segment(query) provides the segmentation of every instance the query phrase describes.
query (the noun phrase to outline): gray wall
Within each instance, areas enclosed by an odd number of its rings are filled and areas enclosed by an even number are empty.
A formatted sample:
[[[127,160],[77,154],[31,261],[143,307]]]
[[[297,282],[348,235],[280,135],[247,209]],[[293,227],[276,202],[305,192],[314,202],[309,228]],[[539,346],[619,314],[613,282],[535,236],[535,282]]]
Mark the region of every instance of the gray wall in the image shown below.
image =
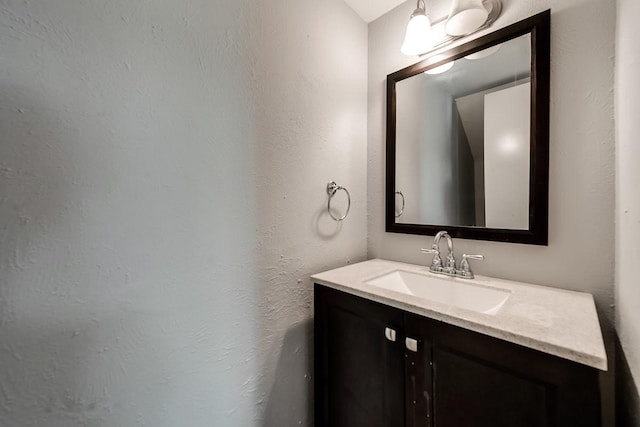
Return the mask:
[[[637,187],[640,182],[640,171],[638,167],[640,160],[640,144],[638,144],[640,107],[637,102],[640,95],[640,60],[637,55],[640,50],[640,35],[637,30],[637,23],[640,18],[640,4],[635,0],[618,0],[617,8],[616,61],[616,261],[616,327],[620,343],[620,348],[617,366],[618,387],[617,397],[619,426],[640,426],[640,323],[640,289],[638,275],[638,266],[640,262],[640,194]]]
[[[340,0],[203,1],[5,1],[0,4],[0,341],[0,426],[187,426],[311,425],[310,316],[313,308],[309,274],[364,259],[366,251],[366,110],[367,26]],[[340,226],[325,215],[326,184],[331,178],[348,187],[353,200],[349,218]]]
[[[502,27],[548,8],[552,9],[551,72],[550,177],[549,245],[545,247],[516,244],[456,239],[456,253],[476,253],[485,255],[485,261],[475,263],[474,269],[478,274],[594,293],[611,356],[613,322],[614,224],[614,149],[613,88],[615,25],[615,0],[545,0],[541,1],[505,1],[505,11],[491,30]],[[368,172],[368,256],[427,265],[430,260],[418,250],[430,243],[431,237],[384,233],[384,213],[385,75],[418,61],[404,56],[399,51],[407,19],[416,3],[408,1],[369,25]],[[442,5],[446,1],[430,1],[433,18],[443,16]],[[611,377],[604,384],[605,395],[611,396]]]

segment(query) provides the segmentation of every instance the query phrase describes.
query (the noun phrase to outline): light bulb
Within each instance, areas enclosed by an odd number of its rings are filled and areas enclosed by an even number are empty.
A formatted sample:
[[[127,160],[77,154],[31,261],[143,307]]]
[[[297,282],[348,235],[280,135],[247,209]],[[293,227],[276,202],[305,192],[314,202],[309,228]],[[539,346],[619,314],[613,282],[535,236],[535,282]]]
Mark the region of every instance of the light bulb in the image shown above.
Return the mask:
[[[411,56],[417,56],[430,50],[434,44],[431,35],[431,25],[429,19],[426,15],[424,9],[416,9],[412,15],[408,24],[403,44],[402,43],[401,51],[404,55]]]

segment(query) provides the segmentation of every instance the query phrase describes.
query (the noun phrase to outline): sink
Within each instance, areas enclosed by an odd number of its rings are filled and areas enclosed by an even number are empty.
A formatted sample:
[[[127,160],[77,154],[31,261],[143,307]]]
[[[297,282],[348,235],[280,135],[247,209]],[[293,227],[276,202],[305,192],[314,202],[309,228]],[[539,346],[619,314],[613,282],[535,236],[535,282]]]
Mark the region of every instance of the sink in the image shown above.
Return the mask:
[[[370,280],[365,283],[381,288],[413,296],[418,298],[491,315],[495,315],[509,298],[511,291],[498,289],[471,282],[467,283],[461,281],[467,279],[455,279],[447,277],[436,277],[429,275],[400,270],[396,270],[381,276]]]

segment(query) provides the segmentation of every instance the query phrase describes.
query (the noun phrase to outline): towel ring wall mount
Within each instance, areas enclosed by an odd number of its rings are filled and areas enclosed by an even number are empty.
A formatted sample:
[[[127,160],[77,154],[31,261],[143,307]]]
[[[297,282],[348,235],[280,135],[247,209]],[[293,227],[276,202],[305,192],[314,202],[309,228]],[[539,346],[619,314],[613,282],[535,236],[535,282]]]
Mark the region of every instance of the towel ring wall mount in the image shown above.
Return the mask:
[[[334,181],[330,181],[327,185],[326,189],[329,197],[327,204],[327,208],[328,212],[332,219],[339,222],[344,220],[347,216],[349,212],[351,203],[349,191],[344,187],[339,185]],[[348,202],[346,211],[343,216],[339,217],[334,216],[331,210],[331,201],[333,197],[339,190],[343,190],[346,193]]]

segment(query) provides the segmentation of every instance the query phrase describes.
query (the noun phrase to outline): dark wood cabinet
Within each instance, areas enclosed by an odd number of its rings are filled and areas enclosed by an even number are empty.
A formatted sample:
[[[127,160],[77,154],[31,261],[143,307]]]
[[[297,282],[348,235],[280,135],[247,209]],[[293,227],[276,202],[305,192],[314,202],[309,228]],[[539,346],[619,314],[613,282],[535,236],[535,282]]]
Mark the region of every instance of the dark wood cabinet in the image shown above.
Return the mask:
[[[574,362],[407,312],[316,284],[315,292],[316,426],[339,426],[520,427],[552,426],[557,427],[600,427],[600,402],[597,370]],[[389,340],[385,333],[386,327],[396,331],[395,341]]]
[[[319,286],[315,289],[315,376],[316,426],[349,427],[361,426],[376,427],[404,425],[404,412],[404,347],[400,340],[403,321],[403,311]],[[397,338],[395,342],[385,338],[385,328],[395,331]]]

